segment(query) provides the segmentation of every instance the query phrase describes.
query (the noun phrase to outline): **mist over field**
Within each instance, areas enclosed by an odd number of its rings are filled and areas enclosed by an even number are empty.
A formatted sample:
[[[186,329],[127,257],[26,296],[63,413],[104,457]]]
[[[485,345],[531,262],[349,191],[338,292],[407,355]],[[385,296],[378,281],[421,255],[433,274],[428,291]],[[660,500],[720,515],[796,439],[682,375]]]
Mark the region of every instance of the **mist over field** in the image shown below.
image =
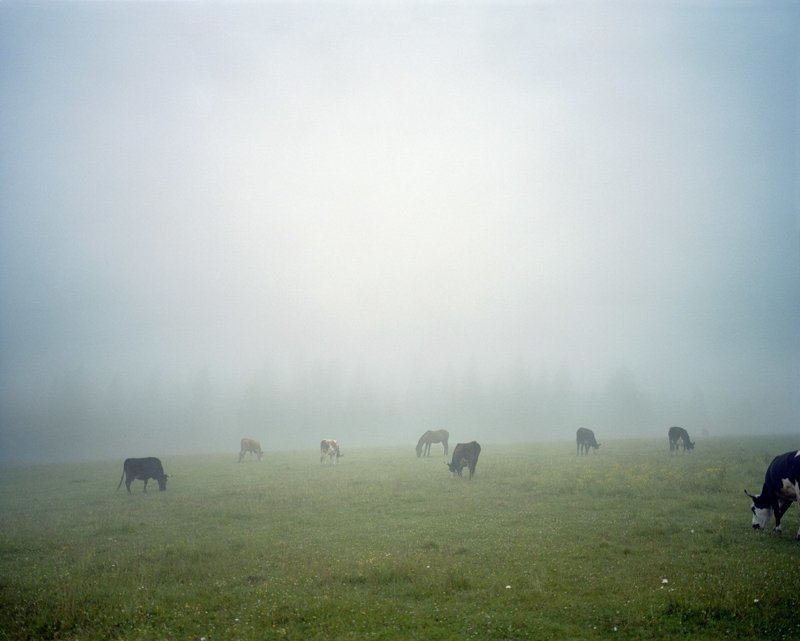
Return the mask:
[[[7,462],[236,451],[241,436],[259,438],[266,449],[314,448],[322,437],[338,438],[343,447],[414,443],[425,429],[448,428],[453,442],[572,439],[578,426],[592,427],[599,437],[664,436],[670,425],[683,425],[694,436],[800,432],[800,7],[791,2],[691,3],[513,3],[509,4],[101,3],[0,5],[0,460]]]

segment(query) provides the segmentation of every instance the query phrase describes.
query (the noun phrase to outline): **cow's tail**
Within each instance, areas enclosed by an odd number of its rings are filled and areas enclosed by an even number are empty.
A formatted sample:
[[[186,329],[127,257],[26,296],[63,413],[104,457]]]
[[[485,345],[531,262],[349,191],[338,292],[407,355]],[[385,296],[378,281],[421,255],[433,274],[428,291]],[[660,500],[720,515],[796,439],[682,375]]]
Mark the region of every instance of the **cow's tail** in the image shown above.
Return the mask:
[[[125,476],[125,466],[123,466],[123,470],[121,478],[119,482],[118,486],[115,491],[118,491],[121,486],[122,483]]]

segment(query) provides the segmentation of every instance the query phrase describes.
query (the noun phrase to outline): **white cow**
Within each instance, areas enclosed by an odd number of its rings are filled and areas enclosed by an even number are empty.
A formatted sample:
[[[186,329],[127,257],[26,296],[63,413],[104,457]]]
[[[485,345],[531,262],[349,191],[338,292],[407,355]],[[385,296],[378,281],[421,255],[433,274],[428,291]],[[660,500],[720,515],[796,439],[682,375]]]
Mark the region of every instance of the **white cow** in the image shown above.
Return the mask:
[[[337,441],[332,439],[323,439],[320,444],[320,462],[322,465],[327,457],[329,463],[336,465],[338,463],[338,459],[343,456],[340,451]]]

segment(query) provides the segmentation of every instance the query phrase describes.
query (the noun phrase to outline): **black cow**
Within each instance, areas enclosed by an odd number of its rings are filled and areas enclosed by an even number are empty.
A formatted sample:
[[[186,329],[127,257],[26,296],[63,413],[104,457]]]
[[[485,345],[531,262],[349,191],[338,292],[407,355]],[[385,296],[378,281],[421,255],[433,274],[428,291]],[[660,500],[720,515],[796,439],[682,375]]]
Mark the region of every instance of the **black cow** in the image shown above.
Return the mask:
[[[685,429],[681,427],[674,426],[669,429],[668,433],[670,448],[671,452],[679,450],[679,441],[682,441],[683,445],[684,451],[689,451],[694,449],[695,443],[690,440],[688,433]]]
[[[576,437],[577,455],[584,453],[587,455],[590,447],[595,449],[595,454],[600,445],[597,441],[592,430],[585,428],[579,428],[576,433]]]
[[[453,453],[452,462],[447,464],[452,474],[462,476],[462,470],[465,466],[469,468],[470,473],[469,478],[473,477],[481,449],[481,446],[475,441],[468,443],[458,443],[455,448]]]
[[[131,493],[130,484],[135,480],[144,480],[144,493],[146,490],[148,479],[152,478],[158,481],[160,491],[165,491],[168,476],[164,473],[161,461],[157,458],[153,457],[145,458],[129,458],[124,461],[122,476],[118,485],[117,491],[121,485],[124,477],[127,490],[129,494]]]
[[[790,451],[775,457],[770,464],[765,474],[765,480],[760,494],[756,496],[744,491],[753,501],[751,509],[753,514],[752,525],[753,529],[765,529],[773,512],[775,516],[775,531],[781,533],[781,519],[794,500],[800,506],[800,451]],[[800,528],[795,538],[800,541]]]

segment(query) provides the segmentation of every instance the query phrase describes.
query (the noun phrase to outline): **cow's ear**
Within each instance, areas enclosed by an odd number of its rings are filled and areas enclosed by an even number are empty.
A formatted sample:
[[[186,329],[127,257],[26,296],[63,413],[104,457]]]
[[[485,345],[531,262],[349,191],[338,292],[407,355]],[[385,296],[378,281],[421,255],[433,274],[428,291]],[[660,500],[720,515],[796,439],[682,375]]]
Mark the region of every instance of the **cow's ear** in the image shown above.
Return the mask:
[[[755,500],[758,497],[750,493],[745,489],[744,492],[750,498]]]

